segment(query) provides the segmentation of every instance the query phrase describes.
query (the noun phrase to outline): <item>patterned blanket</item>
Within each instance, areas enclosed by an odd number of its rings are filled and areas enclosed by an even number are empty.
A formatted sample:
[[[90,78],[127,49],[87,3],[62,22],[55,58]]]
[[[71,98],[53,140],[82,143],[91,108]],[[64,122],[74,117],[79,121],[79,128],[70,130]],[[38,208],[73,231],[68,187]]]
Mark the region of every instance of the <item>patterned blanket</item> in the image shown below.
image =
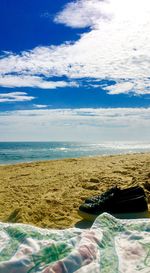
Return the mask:
[[[55,230],[43,229],[35,227],[29,225],[17,224],[0,223],[0,273],[70,273],[74,272],[79,273],[134,273],[138,272],[143,273],[150,273],[150,219],[122,220],[117,219],[106,213],[104,213],[97,218],[90,229],[82,229],[74,228],[63,230]]]

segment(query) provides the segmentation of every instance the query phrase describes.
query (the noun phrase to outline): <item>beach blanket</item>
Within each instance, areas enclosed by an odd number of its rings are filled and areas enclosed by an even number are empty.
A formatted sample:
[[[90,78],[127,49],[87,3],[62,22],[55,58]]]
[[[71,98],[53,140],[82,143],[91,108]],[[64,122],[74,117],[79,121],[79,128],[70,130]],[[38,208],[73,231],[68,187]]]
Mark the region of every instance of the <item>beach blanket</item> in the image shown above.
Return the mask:
[[[0,223],[0,273],[70,273],[74,272],[79,273],[134,273],[138,272],[143,273],[150,273],[150,219],[120,220],[106,213],[104,213],[97,218],[90,229],[86,229],[72,228],[63,230],[45,229],[34,227],[29,225],[17,224]]]

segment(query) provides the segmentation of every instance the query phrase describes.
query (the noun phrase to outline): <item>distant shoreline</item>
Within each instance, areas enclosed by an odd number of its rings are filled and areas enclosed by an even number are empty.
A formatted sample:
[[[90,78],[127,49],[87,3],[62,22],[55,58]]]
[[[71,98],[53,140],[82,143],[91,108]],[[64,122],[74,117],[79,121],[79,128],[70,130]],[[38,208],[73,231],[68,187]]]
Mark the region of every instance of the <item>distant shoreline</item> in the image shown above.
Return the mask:
[[[78,222],[82,219],[78,214],[78,207],[83,202],[86,197],[95,195],[103,192],[107,189],[116,185],[122,188],[138,184],[144,187],[150,203],[150,175],[150,153],[137,153],[133,154],[85,157],[73,158],[26,163],[21,163],[10,165],[0,166],[0,221],[5,221],[25,223],[31,224],[42,227],[59,228],[73,227]]]
[[[105,155],[107,154],[102,154],[94,156],[95,155],[90,156],[92,155],[86,156],[70,157],[59,158],[53,159],[42,160],[26,161],[11,163],[4,163],[6,164],[0,163],[0,167],[3,166],[13,166],[25,164],[43,163],[54,161],[59,161],[73,159],[77,159],[94,158],[105,157],[122,156],[128,155],[145,154],[150,154],[150,152],[131,152],[129,153],[123,153],[109,154]]]
[[[4,142],[0,142],[0,165],[6,165],[35,162],[39,162],[50,160],[55,160],[71,158],[78,158],[89,157],[125,154],[140,153],[150,152],[150,142],[135,142],[131,141],[121,142],[112,142],[104,141],[106,142],[95,143],[73,142]]]

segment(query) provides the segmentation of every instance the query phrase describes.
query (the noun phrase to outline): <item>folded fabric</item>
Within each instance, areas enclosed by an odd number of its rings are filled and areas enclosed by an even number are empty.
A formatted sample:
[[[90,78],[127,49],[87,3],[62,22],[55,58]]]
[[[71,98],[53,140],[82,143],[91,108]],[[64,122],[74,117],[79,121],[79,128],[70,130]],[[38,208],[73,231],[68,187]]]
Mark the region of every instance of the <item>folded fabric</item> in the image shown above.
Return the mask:
[[[72,228],[63,230],[45,229],[34,227],[29,225],[17,224],[0,223],[0,273],[74,273],[72,272],[81,273],[135,273],[137,272],[146,273],[150,272],[150,219],[122,220],[117,219],[107,213],[104,213],[98,217],[90,229],[84,229]]]

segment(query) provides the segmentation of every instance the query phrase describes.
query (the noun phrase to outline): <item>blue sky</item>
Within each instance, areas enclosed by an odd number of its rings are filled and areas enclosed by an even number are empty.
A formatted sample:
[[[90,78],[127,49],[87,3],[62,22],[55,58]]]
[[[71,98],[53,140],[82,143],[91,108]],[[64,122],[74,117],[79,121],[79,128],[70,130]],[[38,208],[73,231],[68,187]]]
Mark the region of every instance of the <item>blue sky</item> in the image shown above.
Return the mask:
[[[121,0],[100,1],[96,0],[57,1],[47,0],[21,0],[0,0],[0,7],[0,56],[0,137],[0,141],[51,140],[80,140],[89,141],[116,140],[148,140],[150,131],[149,111],[150,103],[150,39],[149,35],[150,23],[150,4],[148,0]]]

